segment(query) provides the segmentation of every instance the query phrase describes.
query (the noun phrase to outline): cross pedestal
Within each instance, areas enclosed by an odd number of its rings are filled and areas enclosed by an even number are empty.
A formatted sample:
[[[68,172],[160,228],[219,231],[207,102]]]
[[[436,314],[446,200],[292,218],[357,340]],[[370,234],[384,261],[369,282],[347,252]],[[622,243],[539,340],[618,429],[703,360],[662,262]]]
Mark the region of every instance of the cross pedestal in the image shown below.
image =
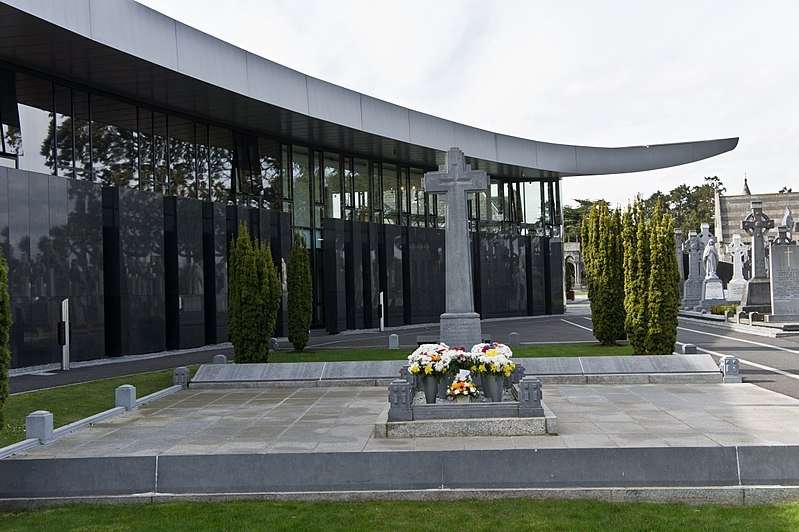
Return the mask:
[[[732,243],[727,246],[727,253],[733,258],[733,273],[732,278],[728,283],[727,301],[737,303],[741,301],[747,282],[743,275],[743,259],[746,253],[747,249],[741,238],[739,233],[733,234]]]
[[[445,312],[440,317],[440,341],[452,347],[461,346],[468,350],[475,344],[482,341],[480,317],[474,310],[471,252],[468,237],[467,202],[467,192],[485,191],[489,186],[489,179],[486,171],[472,170],[470,165],[466,165],[463,152],[457,148],[450,148],[446,156],[446,163],[440,166],[438,172],[426,172],[423,179],[423,190],[430,193],[444,194],[447,205],[447,214],[445,230]]]
[[[741,311],[746,312],[756,312],[767,314],[771,312],[771,300],[770,283],[766,273],[765,256],[765,245],[764,236],[765,232],[774,227],[774,222],[763,211],[761,200],[753,199],[751,203],[752,211],[742,222],[740,227],[752,236],[751,252],[752,256],[751,261],[752,274],[745,288],[741,301]]]

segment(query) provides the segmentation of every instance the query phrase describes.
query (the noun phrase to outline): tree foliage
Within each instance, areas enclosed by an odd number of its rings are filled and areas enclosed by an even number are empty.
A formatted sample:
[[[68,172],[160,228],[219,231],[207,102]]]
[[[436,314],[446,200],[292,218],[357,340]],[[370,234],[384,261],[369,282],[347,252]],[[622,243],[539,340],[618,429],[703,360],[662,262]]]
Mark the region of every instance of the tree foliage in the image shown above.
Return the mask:
[[[295,233],[287,267],[288,303],[287,301],[288,339],[297,351],[302,351],[307,344],[309,337],[309,330],[312,314],[312,290],[309,259],[304,238],[301,234]]]
[[[269,247],[260,243],[254,243],[245,224],[241,223],[239,227],[238,233],[231,243],[229,258],[229,288],[228,293],[229,335],[234,347],[234,356],[237,363],[256,362],[266,362],[268,358],[269,340],[275,329],[280,295],[280,285]]]
[[[674,222],[670,214],[657,212],[650,222],[650,257],[651,269],[649,280],[647,308],[648,324],[645,344],[647,353],[654,355],[668,355],[673,353],[677,335],[677,321],[679,305],[679,272],[674,247]]]
[[[9,383],[8,376],[11,359],[11,354],[9,342],[10,331],[12,322],[10,303],[10,298],[8,290],[8,268],[5,260],[0,253],[0,430],[4,425],[4,419],[3,412],[5,402],[9,394]]]

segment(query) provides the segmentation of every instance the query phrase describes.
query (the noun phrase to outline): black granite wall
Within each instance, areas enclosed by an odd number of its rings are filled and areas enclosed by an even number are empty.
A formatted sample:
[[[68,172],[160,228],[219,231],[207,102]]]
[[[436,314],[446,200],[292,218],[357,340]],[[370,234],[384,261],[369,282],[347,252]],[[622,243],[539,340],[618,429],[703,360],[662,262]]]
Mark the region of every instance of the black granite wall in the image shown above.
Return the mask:
[[[545,237],[527,237],[526,245],[528,249],[526,256],[528,265],[527,270],[527,311],[528,315],[538,315],[545,314],[547,310],[547,305],[545,273],[545,266],[548,256],[548,246]]]
[[[166,346],[165,330],[164,223],[163,197],[159,194],[129,189],[103,188],[103,228],[106,334],[106,352],[111,356],[162,351]]]
[[[326,328],[328,332],[333,333],[341,332],[347,328],[346,263],[346,234],[349,223],[343,220],[328,218],[323,221],[323,252],[324,260],[325,308]]]
[[[102,272],[103,255],[102,240],[101,189],[96,185],[31,172],[0,168],[0,242],[9,265],[9,285],[14,323],[11,330],[12,367],[27,366],[58,362],[61,357],[57,339],[57,323],[60,319],[61,300],[69,297],[72,339],[71,360],[99,358],[105,354]]]
[[[405,324],[405,313],[404,309],[405,295],[405,286],[403,272],[403,264],[405,245],[405,228],[394,225],[383,225],[382,230],[382,237],[380,241],[380,267],[381,289],[384,293],[385,326],[398,326]]]
[[[408,231],[409,248],[408,253],[410,271],[409,276],[410,286],[408,291],[410,312],[412,323],[422,323],[437,322],[440,316],[445,310],[445,249],[444,230],[410,227]]]
[[[549,288],[548,286],[549,297],[548,314],[561,314],[565,312],[563,267],[564,269],[563,244],[559,238],[553,238],[549,240],[549,267],[547,273],[549,276]]]
[[[347,324],[347,329],[362,329],[365,325],[364,314],[365,310],[364,299],[364,265],[363,261],[364,231],[364,223],[355,222],[348,224],[345,230],[346,277]]]
[[[204,315],[205,319],[204,326],[205,344],[213,344],[224,342],[228,340],[227,315],[227,228],[226,205],[214,203],[202,203],[203,255],[203,281],[204,286],[203,297]]]
[[[362,239],[362,251],[361,256],[363,264],[364,281],[363,292],[364,324],[366,328],[379,328],[379,303],[380,281],[379,248],[380,225],[373,223],[361,223]]]
[[[291,214],[274,210],[260,209],[260,237],[263,242],[270,242],[272,256],[276,266],[279,277],[283,283],[285,271],[292,244]],[[286,311],[285,296],[281,301],[277,319],[275,336],[282,337],[287,336]]]
[[[478,241],[480,292],[480,313],[483,318],[515,316],[527,314],[527,271],[525,238],[496,232],[480,232]]]

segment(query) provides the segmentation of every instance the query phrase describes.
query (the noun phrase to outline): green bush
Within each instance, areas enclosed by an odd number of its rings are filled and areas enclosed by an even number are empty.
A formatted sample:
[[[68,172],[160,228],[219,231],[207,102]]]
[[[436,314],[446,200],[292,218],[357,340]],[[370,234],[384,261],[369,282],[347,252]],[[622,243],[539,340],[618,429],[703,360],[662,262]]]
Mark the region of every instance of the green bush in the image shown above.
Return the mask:
[[[288,300],[287,305],[288,339],[297,351],[302,351],[309,341],[309,330],[312,314],[312,290],[309,259],[304,238],[299,233],[295,233],[287,267],[287,278]]]
[[[281,295],[281,287],[276,267],[273,261],[270,246],[266,243],[258,243],[256,249],[256,263],[260,292],[260,305],[262,309],[260,313],[261,321],[260,329],[264,332],[265,340],[268,349],[268,340],[274,333],[277,321],[277,317]]]
[[[737,311],[737,306],[732,304],[719,304],[717,305],[713,305],[710,309],[711,314],[718,315],[723,315],[727,316],[728,312],[733,312],[733,313]]]
[[[650,236],[650,260],[651,268],[648,293],[648,324],[646,342],[647,353],[654,355],[669,355],[673,353],[677,337],[678,311],[680,302],[679,293],[679,272],[674,247],[674,226],[672,217],[668,214],[661,215],[658,208],[656,216],[652,216]]]
[[[254,362],[265,362],[268,354],[268,335],[264,329],[264,295],[258,273],[259,258],[257,250],[244,223],[240,223],[238,233],[231,243],[228,267],[229,276],[228,305],[228,320],[229,336],[234,348],[234,358],[237,363]]]
[[[0,431],[4,425],[4,419],[3,412],[5,403],[9,393],[9,385],[8,376],[11,359],[11,353],[9,343],[10,332],[12,321],[11,316],[10,299],[8,289],[8,270],[6,261],[0,253]]]

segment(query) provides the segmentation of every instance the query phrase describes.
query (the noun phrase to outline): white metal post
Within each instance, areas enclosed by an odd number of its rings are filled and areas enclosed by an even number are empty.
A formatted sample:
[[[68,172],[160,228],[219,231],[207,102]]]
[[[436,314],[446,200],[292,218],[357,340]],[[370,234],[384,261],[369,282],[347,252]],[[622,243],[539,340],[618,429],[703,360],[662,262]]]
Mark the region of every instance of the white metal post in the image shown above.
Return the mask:
[[[379,330],[384,332],[385,328],[384,319],[385,314],[384,309],[384,292],[380,290],[379,295]]]
[[[70,369],[70,330],[69,307],[69,302],[68,298],[61,301],[61,318],[64,328],[64,345],[61,346],[62,352],[62,360],[61,364],[63,372]]]

